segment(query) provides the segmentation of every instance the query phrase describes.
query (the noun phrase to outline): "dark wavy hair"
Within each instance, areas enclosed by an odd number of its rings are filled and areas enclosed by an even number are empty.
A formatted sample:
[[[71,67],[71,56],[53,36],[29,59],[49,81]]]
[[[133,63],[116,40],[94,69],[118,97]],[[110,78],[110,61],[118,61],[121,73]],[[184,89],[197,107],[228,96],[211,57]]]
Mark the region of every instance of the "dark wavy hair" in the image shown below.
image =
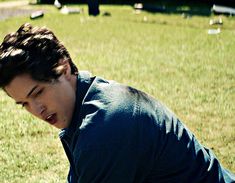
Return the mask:
[[[44,27],[34,27],[28,23],[21,26],[15,33],[11,33],[5,36],[4,40],[0,46],[0,87],[4,87],[7,85],[18,75],[28,73],[34,80],[48,82],[59,77],[63,73],[57,69],[59,66],[59,59],[66,59],[69,63],[71,67],[71,74],[77,75],[78,71],[77,68],[72,61],[70,56],[67,50],[63,45],[56,37],[53,32],[48,29]]]

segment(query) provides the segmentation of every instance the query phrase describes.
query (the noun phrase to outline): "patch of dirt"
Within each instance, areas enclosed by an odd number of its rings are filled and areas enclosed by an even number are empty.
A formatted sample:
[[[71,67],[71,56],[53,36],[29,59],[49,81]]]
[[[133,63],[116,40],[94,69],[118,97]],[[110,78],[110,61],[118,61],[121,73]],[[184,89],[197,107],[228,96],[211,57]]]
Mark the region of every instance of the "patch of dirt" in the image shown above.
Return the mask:
[[[27,9],[25,8],[29,5],[29,1],[27,0],[21,0],[19,1],[11,1],[1,2],[0,5],[0,21],[3,20],[14,17],[19,16],[26,16],[30,17],[31,13],[35,11],[35,10],[27,8]]]
[[[27,14],[30,18],[30,14],[36,10],[23,9],[11,8],[3,8],[1,9],[0,7],[0,20],[4,20],[12,17],[21,16],[27,16]]]

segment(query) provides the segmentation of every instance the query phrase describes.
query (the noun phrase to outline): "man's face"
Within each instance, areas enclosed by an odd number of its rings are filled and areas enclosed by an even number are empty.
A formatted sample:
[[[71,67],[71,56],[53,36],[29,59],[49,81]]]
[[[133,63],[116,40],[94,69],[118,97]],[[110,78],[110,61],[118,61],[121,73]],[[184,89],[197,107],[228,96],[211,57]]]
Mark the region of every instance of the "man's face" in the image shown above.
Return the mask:
[[[57,80],[53,82],[43,82],[37,81],[31,78],[30,74],[23,74],[18,76],[17,76],[4,88],[7,93],[15,100],[17,104],[20,104],[33,115],[39,118],[60,129],[68,127],[69,124],[72,118],[75,102],[76,97],[75,92],[75,88],[70,79],[63,73]]]

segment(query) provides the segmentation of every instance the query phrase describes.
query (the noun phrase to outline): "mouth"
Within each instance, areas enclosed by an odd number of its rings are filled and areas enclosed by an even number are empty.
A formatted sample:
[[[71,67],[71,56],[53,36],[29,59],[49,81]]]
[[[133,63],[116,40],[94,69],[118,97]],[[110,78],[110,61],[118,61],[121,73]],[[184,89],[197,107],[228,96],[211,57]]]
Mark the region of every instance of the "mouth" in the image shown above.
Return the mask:
[[[55,112],[54,114],[48,115],[45,119],[45,121],[51,124],[52,125],[56,123],[57,122],[57,118]]]

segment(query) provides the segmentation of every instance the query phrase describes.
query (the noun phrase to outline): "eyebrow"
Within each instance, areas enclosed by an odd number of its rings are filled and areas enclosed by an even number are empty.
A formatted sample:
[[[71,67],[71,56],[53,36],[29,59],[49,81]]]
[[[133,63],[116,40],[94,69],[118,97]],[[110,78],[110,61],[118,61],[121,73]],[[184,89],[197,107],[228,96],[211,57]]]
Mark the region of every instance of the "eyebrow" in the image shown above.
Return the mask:
[[[37,84],[36,86],[35,86],[30,90],[26,96],[27,99],[35,90],[38,86]],[[17,104],[22,104],[22,102],[20,101],[18,102],[15,103]]]

